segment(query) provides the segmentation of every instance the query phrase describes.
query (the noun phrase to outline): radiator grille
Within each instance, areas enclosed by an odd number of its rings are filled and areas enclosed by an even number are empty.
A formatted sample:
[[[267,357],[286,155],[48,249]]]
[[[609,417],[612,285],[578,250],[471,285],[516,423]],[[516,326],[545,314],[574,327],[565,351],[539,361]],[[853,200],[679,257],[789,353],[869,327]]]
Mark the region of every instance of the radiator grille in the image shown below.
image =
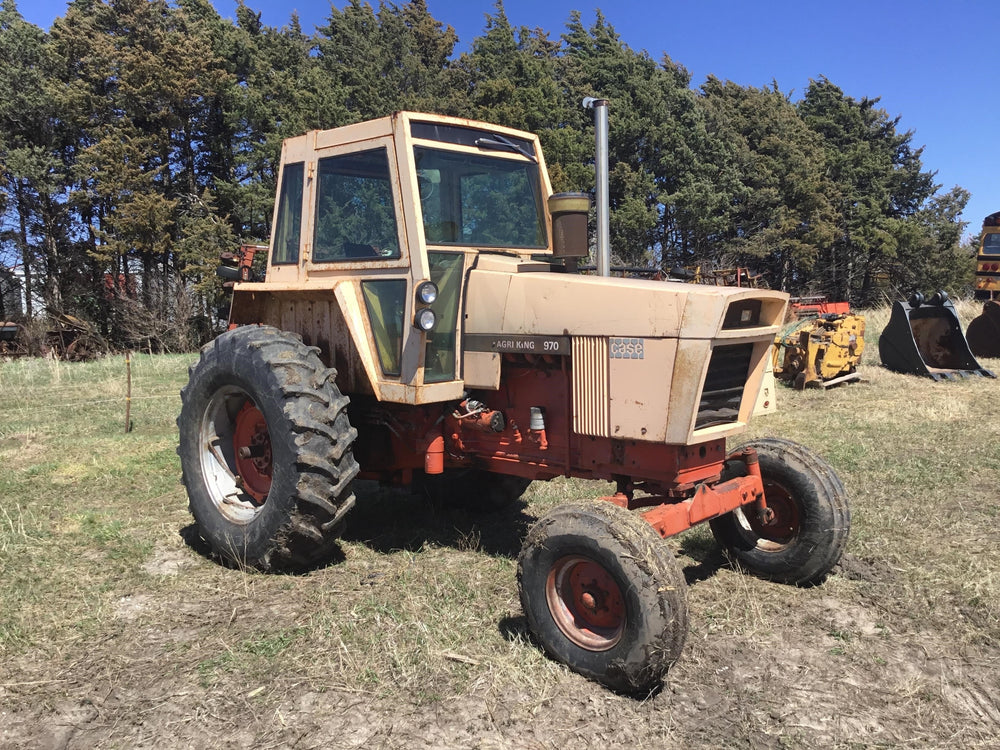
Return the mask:
[[[717,347],[713,350],[700,401],[694,429],[737,422],[746,381],[749,373],[753,350],[753,344],[738,344]]]
[[[608,353],[608,339],[603,337],[582,337],[576,336],[572,338],[573,418],[573,430],[578,434],[605,437],[610,435],[609,360]]]

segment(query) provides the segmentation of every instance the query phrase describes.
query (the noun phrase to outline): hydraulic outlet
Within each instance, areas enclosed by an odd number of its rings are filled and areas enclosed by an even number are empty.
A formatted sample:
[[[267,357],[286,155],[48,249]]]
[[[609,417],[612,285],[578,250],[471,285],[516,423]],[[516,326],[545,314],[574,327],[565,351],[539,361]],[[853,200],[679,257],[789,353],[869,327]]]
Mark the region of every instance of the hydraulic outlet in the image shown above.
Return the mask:
[[[541,450],[547,450],[548,444],[546,434],[546,428],[544,416],[544,407],[538,406],[530,407],[529,433],[531,437],[538,445]]]

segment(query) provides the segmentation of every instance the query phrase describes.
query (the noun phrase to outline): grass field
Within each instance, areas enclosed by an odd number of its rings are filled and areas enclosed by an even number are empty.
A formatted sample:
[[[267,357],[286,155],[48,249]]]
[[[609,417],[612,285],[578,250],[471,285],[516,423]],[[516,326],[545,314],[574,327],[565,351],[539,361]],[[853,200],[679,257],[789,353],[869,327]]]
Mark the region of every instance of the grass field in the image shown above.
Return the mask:
[[[548,660],[526,632],[514,576],[521,536],[535,517],[562,500],[603,495],[606,486],[565,480],[533,484],[524,504],[490,516],[432,507],[404,491],[362,490],[335,563],[304,575],[264,575],[223,567],[208,556],[192,528],[175,453],[178,394],[194,356],[133,357],[132,431],[125,432],[125,359],[121,356],[80,364],[20,359],[0,364],[0,748],[179,747],[758,748],[997,747],[1000,724],[1000,381],[980,379],[943,383],[890,373],[879,366],[876,342],[888,312],[869,312],[864,382],[823,392],[778,389],[778,413],[755,420],[751,433],[796,439],[823,455],[839,472],[851,496],[854,527],[843,564],[822,586],[799,589],[760,581],[727,567],[705,526],[669,541],[688,577],[691,630],[685,650],[661,694],[642,702],[615,695]],[[977,312],[971,302],[960,309],[966,319]]]

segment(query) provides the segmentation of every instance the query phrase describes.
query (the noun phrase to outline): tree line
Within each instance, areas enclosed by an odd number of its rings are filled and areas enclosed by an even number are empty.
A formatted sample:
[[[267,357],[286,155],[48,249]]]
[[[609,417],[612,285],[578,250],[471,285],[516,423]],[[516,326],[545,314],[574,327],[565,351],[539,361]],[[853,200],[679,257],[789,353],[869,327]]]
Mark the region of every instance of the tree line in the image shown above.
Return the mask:
[[[470,117],[539,133],[555,190],[593,190],[593,121],[580,102],[587,96],[607,98],[611,107],[610,148],[611,243],[615,263],[652,268],[746,266],[776,287],[799,295],[822,294],[863,307],[922,288],[967,292],[973,276],[959,216],[970,196],[960,186],[941,193],[912,138],[873,98],[854,99],[825,77],[812,80],[797,101],[777,86],[747,87],[710,77],[697,89],[681,63],[630,48],[601,13],[588,28],[574,11],[558,38],[546,30],[512,27],[499,0],[480,35],[460,54],[455,30],[429,13],[425,0],[371,3],[355,0],[334,8],[315,33],[306,33],[294,12],[282,28],[263,25],[260,13],[240,1],[233,22],[220,16],[208,0],[74,0],[47,32],[25,21],[13,0],[1,0],[0,22],[0,261],[21,268],[30,318],[42,307],[91,321],[114,346],[146,341],[167,350],[192,344],[192,322],[209,320],[219,293],[214,271],[220,253],[245,242],[267,242],[281,141],[310,129],[335,127],[407,109]]]

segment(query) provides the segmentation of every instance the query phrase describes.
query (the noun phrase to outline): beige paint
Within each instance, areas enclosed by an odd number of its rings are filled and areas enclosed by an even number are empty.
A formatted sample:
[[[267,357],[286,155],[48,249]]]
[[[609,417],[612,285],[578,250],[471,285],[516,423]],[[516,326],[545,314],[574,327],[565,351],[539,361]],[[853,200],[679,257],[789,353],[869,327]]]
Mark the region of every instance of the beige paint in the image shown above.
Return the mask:
[[[457,323],[459,340],[464,333],[570,336],[572,345],[574,429],[583,434],[672,443],[693,443],[740,432],[749,418],[764,377],[768,350],[783,318],[787,296],[779,292],[555,273],[539,258],[551,253],[551,231],[547,249],[504,254],[473,247],[457,249],[465,254],[465,280]],[[410,325],[405,325],[401,376],[389,377],[382,374],[360,286],[363,279],[400,278],[407,280],[406,322],[413,320],[415,287],[428,277],[427,244],[424,237],[412,146],[422,143],[459,152],[480,153],[478,148],[411,139],[410,122],[427,121],[477,128],[534,142],[540,168],[542,196],[552,194],[538,139],[529,133],[467,120],[399,112],[393,116],[328,131],[314,131],[284,142],[282,164],[303,160],[307,166],[299,265],[269,268],[263,284],[238,284],[234,295],[233,322],[264,322],[298,332],[320,347],[327,362],[338,367],[345,392],[368,392],[385,401],[414,404],[459,399],[466,388],[496,389],[500,386],[501,356],[490,352],[458,352],[455,380],[437,384],[423,384],[425,335]],[[384,145],[390,155],[402,258],[315,264],[310,260],[317,160],[326,156],[362,150]],[[752,342],[753,354],[737,423],[695,430],[694,423],[713,347]],[[722,329],[728,306],[751,298],[762,302],[761,323],[754,328]],[[643,356],[616,357],[616,339],[627,338]],[[497,158],[524,160],[518,153],[491,152]]]
[[[674,375],[673,365],[676,360],[678,339],[647,339],[643,342],[644,356],[643,360],[625,359],[610,359],[610,395],[611,437],[630,438],[649,441],[663,442],[667,439],[665,417],[668,413]]]
[[[753,409],[752,416],[755,417],[777,412],[776,391],[776,380],[773,371],[772,357],[767,357],[764,374],[760,390]]]
[[[412,157],[413,145],[423,143],[460,152],[480,153],[479,149],[410,138],[410,123],[417,120],[484,129],[494,133],[534,141],[539,160],[543,195],[552,193],[536,136],[509,128],[462,119],[400,112],[392,116],[325,131],[313,131],[284,141],[281,163],[305,162],[306,181],[303,192],[301,240],[298,265],[269,266],[264,284],[238,284],[234,293],[233,322],[261,322],[297,331],[308,340],[335,342],[335,348],[322,354],[330,363],[348,353],[352,359],[340,377],[355,391],[372,393],[381,399],[406,403],[422,403],[459,397],[465,388],[461,373],[468,367],[477,387],[499,385],[499,356],[456,356],[456,379],[449,383],[423,384],[424,334],[408,324],[414,313],[413,295],[417,285],[429,277],[417,186],[416,166]],[[311,262],[312,239],[315,229],[316,170],[319,159],[384,146],[388,152],[393,180],[401,258],[390,260],[361,260],[332,263]],[[395,377],[382,375],[359,285],[362,279],[404,277],[408,285],[401,376]],[[317,317],[302,313],[300,299],[315,294],[326,295],[330,303],[338,307],[338,313]],[[447,248],[441,250],[464,252],[466,268],[477,262],[478,248]],[[497,152],[494,157],[523,161],[520,155]],[[551,246],[529,252],[543,255],[551,252]],[[461,334],[461,315],[457,325]]]
[[[486,271],[481,264],[470,273],[467,293],[470,299],[484,302],[466,306],[466,330],[471,333],[509,333],[702,338],[746,338],[749,330],[721,331],[722,324],[728,304],[745,299],[761,299],[765,302],[762,318],[768,324],[750,333],[762,336],[778,326],[788,295],[770,290],[742,289],[634,279],[610,278],[539,272],[546,264],[531,263],[528,271],[514,272],[519,261],[509,258],[510,268]]]
[[[463,351],[462,356],[462,374],[465,385],[469,388],[480,388],[490,390],[496,390],[500,388],[501,358],[499,354],[491,352],[485,352]]]
[[[575,429],[583,434],[604,435],[604,424],[598,417],[605,407],[608,411],[607,436],[678,443],[698,442],[741,432],[750,418],[763,377],[769,347],[783,319],[787,295],[769,290],[743,289],[629,279],[589,277],[543,272],[536,263],[521,263],[516,259],[483,261],[471,272],[466,296],[477,303],[467,305],[465,320],[467,333],[542,334],[613,338],[635,338],[643,341],[644,359],[609,359],[607,405],[596,406],[594,393],[574,398],[575,407],[593,416],[580,415]],[[714,345],[755,344],[738,422],[695,430],[695,421],[704,380]],[[762,300],[761,325],[753,328],[722,330],[728,305],[747,299]],[[598,377],[591,386],[599,392],[604,386]]]

